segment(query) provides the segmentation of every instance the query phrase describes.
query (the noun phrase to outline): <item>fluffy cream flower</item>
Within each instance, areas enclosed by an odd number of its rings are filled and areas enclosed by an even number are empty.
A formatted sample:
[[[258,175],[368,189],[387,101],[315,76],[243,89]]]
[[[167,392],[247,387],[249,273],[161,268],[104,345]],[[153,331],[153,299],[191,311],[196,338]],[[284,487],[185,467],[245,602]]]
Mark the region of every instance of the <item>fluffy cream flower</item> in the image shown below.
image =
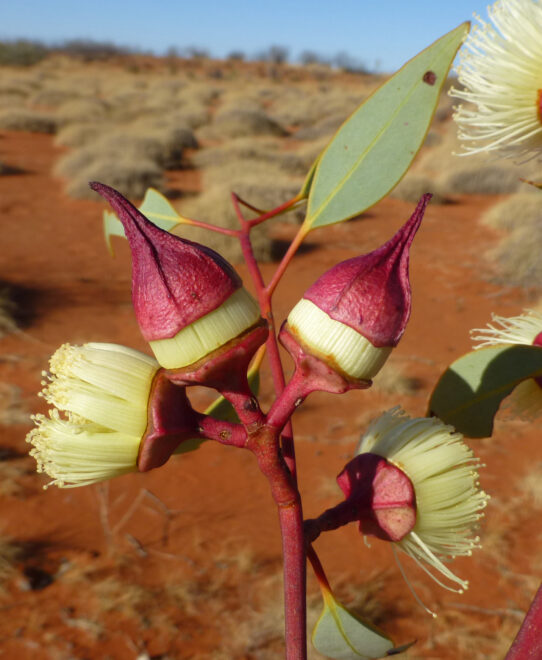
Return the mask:
[[[414,489],[416,504],[416,522],[412,530],[395,544],[410,557],[441,586],[453,591],[461,592],[468,587],[468,582],[457,577],[443,562],[458,556],[471,555],[473,549],[479,546],[479,539],[473,532],[489,498],[479,487],[478,476],[479,461],[463,441],[462,436],[436,418],[410,418],[397,406],[383,414],[370,425],[360,442],[356,454],[371,453],[381,456],[399,468],[409,477]],[[444,585],[425,564],[442,574],[454,586]]]
[[[524,314],[514,317],[505,317],[492,315],[492,322],[485,328],[471,330],[472,340],[479,343],[473,345],[475,349],[491,346],[520,345],[537,345],[542,346],[542,314],[533,310],[527,310]],[[513,416],[532,420],[542,414],[542,382],[531,378],[524,381],[517,386],[506,400],[505,406]]]
[[[459,137],[464,143],[465,154],[472,154],[484,151],[496,151],[509,156],[533,156],[542,152],[542,3],[538,0],[500,0],[487,9],[491,23],[487,23],[477,16],[480,24],[473,27],[460,53],[460,64],[457,68],[459,82],[464,86],[465,90],[451,89],[450,95],[469,102],[469,106],[460,105],[453,116],[459,127]]]
[[[147,425],[147,404],[153,378],[159,366],[156,360],[138,351],[114,344],[89,343],[82,346],[62,345],[50,359],[50,373],[41,394],[54,407],[47,416],[39,414],[33,417],[37,427],[27,435],[27,441],[34,446],[30,453],[37,460],[38,472],[46,472],[53,480],[47,485],[71,487],[91,484],[136,470],[139,446]]]

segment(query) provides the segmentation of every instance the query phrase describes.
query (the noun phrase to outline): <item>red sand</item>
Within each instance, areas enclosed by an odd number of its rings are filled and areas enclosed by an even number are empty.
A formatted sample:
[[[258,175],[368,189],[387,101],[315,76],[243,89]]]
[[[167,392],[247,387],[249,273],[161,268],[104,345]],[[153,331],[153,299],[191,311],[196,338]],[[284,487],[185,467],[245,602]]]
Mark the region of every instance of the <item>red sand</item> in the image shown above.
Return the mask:
[[[233,651],[232,639],[240,635],[241,602],[259,610],[265,607],[258,589],[280,602],[280,581],[271,582],[281,567],[277,518],[267,487],[250,454],[210,444],[149,474],[124,476],[105,487],[42,491],[43,478],[35,474],[33,458],[14,459],[21,471],[19,492],[2,495],[2,533],[27,546],[0,596],[0,654],[7,658],[133,658],[146,651],[150,657],[187,658],[228,657],[237,658],[281,657],[280,644],[275,641],[268,656],[256,645],[251,652]],[[0,339],[0,381],[21,387],[23,405],[31,413],[45,408],[36,395],[49,355],[63,342],[106,341],[145,350],[130,304],[130,263],[127,245],[116,239],[116,259],[109,258],[101,231],[101,202],[69,200],[50,171],[58,152],[49,136],[6,133],[0,140],[0,159],[25,173],[0,177],[3,246],[0,258],[0,278],[35,292],[36,318],[24,332]],[[435,622],[415,603],[397,569],[390,548],[376,539],[369,550],[354,527],[325,535],[315,544],[332,584],[347,578],[357,585],[385,570],[384,587],[377,595],[385,613],[379,622],[397,643],[420,640],[404,657],[449,659],[501,657],[535,591],[540,570],[536,510],[521,500],[521,478],[540,457],[538,433],[521,422],[499,422],[494,439],[471,442],[487,466],[482,475],[484,489],[496,496],[487,511],[488,547],[454,563],[453,570],[472,583],[468,592],[460,596],[441,589],[405,559],[405,568],[425,603],[440,614]],[[481,254],[497,237],[476,220],[495,198],[464,197],[447,206],[430,206],[412,251],[413,314],[407,332],[392,359],[422,385],[412,396],[392,395],[377,389],[343,395],[313,395],[295,415],[300,482],[306,516],[313,516],[339,499],[339,490],[332,484],[369,419],[399,402],[412,415],[424,415],[430,388],[446,365],[470,348],[468,329],[485,325],[492,311],[505,315],[517,314],[530,303],[524,291],[490,284]],[[315,249],[299,255],[276,293],[276,318],[280,321],[318,275],[340,260],[368,251],[387,240],[411,213],[413,206],[398,200],[384,200],[361,219],[314,232],[308,239]],[[27,452],[24,437],[30,425],[3,426],[0,446]],[[54,580],[41,590],[30,590],[22,571],[41,569]],[[119,529],[115,529],[143,488],[155,495],[143,498]],[[175,173],[172,185],[194,189],[198,181]],[[292,226],[283,225],[281,237],[291,237]],[[269,386],[264,387],[264,404],[270,405]],[[315,581],[310,577],[309,591],[316,594]],[[265,264],[264,273],[268,278],[274,266]]]

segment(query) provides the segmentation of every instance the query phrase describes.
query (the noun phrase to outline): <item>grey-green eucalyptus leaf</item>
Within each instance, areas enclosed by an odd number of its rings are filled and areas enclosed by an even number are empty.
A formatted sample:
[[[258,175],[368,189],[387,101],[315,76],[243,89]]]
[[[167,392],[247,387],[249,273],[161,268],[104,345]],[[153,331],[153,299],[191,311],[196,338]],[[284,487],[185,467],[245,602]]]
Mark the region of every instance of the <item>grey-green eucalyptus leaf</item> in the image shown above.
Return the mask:
[[[313,178],[308,177],[302,191],[308,193],[308,206],[305,224],[306,231],[346,220],[358,215],[384,197],[402,178],[423,142],[436,107],[441,89],[458,48],[468,32],[469,23],[464,23],[438,40],[407,63],[363,103],[341,127],[319,158]]]
[[[517,385],[528,378],[542,377],[542,346],[506,345],[502,346],[487,347],[470,352],[453,362],[441,376],[431,396],[428,415],[435,415],[468,437],[479,438],[492,436],[494,418],[503,399],[509,395]]]

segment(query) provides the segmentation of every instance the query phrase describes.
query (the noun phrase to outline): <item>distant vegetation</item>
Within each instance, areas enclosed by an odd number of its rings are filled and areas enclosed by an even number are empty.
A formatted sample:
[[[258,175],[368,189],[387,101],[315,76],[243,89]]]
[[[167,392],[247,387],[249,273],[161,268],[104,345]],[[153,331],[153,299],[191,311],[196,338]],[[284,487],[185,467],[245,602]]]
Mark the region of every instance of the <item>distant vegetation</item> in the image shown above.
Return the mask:
[[[0,41],[0,66],[31,66],[51,55],[61,54],[87,62],[108,60],[120,56],[151,54],[139,49],[120,45],[107,41],[97,41],[89,39],[74,39],[56,43],[47,43],[37,40],[21,38]],[[318,65],[331,67],[350,73],[371,73],[370,68],[363,62],[345,52],[340,52],[333,56],[326,57],[314,51],[303,51],[297,59],[298,63],[304,66]],[[231,61],[240,61],[249,60],[267,62],[274,65],[281,65],[290,62],[290,52],[288,48],[280,45],[272,45],[265,49],[251,56],[240,50],[234,50],[225,58]],[[213,55],[207,49],[191,45],[182,47],[172,46],[165,51],[164,56],[170,59],[212,59]]]

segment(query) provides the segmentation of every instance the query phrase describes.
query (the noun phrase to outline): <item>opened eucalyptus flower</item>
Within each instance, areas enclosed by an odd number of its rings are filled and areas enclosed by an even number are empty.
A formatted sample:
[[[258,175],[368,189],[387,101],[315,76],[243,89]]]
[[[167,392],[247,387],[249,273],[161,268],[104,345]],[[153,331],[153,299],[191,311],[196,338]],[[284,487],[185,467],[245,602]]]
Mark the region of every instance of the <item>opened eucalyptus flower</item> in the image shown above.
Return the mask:
[[[478,349],[490,346],[523,345],[542,346],[542,314],[533,310],[528,310],[523,314],[510,318],[492,315],[492,322],[485,328],[472,330],[471,334],[473,341],[477,342],[473,348]],[[542,414],[542,383],[539,378],[529,378],[516,386],[506,401],[505,405],[513,415],[523,418],[533,419]]]
[[[414,494],[413,510],[414,514],[412,526],[407,530],[403,524],[400,538],[391,539],[440,585],[450,590],[460,592],[468,587],[468,582],[455,575],[444,563],[458,556],[470,556],[473,549],[480,547],[478,537],[473,534],[489,498],[479,487],[478,478],[479,461],[457,432],[436,418],[410,418],[398,406],[384,413],[371,424],[362,438],[356,451],[356,461],[372,455],[381,457],[404,473],[411,482]],[[358,486],[349,479],[349,472],[346,468],[337,480],[346,496]],[[434,569],[456,587],[443,583],[430,568]],[[364,532],[364,521],[360,519],[360,530]]]
[[[460,64],[457,68],[458,78],[464,89],[451,88],[450,94],[468,103],[457,108],[454,118],[459,127],[459,137],[464,143],[464,154],[473,154],[485,151],[501,153],[506,156],[530,156],[542,153],[542,4],[537,0],[500,0],[488,8],[490,23],[479,18],[480,25],[474,26],[460,52]]]
[[[154,359],[136,350],[115,344],[89,343],[82,346],[62,345],[50,359],[50,372],[40,395],[53,406],[48,415],[38,414],[33,417],[37,427],[27,435],[27,441],[33,445],[31,452],[38,464],[38,472],[46,472],[53,480],[48,484],[63,487],[82,486],[112,478],[129,472],[157,467],[167,460],[180,444],[191,438],[197,437],[197,426],[183,388],[177,387],[162,379],[157,382],[158,364]],[[163,415],[163,399],[175,409],[175,417]],[[183,451],[189,447],[183,443]]]

